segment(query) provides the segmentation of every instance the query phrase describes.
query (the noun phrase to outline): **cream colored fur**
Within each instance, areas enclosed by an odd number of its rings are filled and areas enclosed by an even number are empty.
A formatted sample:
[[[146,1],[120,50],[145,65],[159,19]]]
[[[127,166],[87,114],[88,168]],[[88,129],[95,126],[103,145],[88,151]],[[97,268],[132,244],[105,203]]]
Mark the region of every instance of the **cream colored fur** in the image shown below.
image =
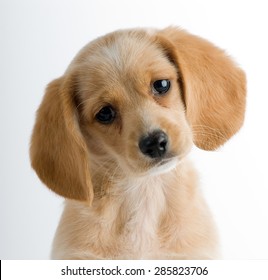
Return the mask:
[[[32,165],[40,178],[51,190],[66,198],[64,211],[53,243],[52,258],[57,259],[214,259],[219,257],[217,234],[213,220],[200,190],[196,173],[187,156],[193,144],[205,150],[213,150],[226,142],[242,126],[245,107],[245,75],[224,52],[207,41],[176,28],[171,27],[163,30],[144,30],[140,29],[118,31],[97,39],[90,43],[79,52],[62,77],[50,83],[38,112],[32,137],[31,152]],[[142,154],[138,144],[142,136],[157,130],[162,130],[168,137],[167,155],[159,161]],[[106,106],[112,107],[116,113],[114,121],[108,124],[100,123],[97,118],[98,112]],[[172,85],[166,95],[157,95],[152,87],[155,80],[168,79]]]

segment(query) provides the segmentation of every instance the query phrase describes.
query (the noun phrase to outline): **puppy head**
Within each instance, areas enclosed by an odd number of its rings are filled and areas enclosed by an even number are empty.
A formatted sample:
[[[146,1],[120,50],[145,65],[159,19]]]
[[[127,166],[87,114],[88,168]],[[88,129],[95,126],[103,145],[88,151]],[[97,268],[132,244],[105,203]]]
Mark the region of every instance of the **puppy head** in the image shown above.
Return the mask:
[[[93,44],[80,53],[76,61],[70,70],[71,72],[79,70],[78,80],[79,90],[78,96],[79,102],[78,106],[81,118],[80,124],[88,146],[89,153],[93,161],[97,161],[98,166],[113,162],[111,169],[117,164],[120,169],[129,176],[137,176],[168,169],[172,166],[187,153],[191,145],[191,133],[185,117],[181,91],[178,82],[178,75],[176,66],[168,59],[163,50],[150,35],[143,31],[117,32],[97,41],[97,45]]]
[[[200,148],[209,150],[214,149],[221,145],[239,129],[243,120],[245,101],[245,79],[243,73],[223,52],[206,41],[174,28],[149,33],[139,30],[114,32],[94,41],[81,50],[69,67],[63,77],[50,84],[38,112],[36,124],[33,132],[31,150],[32,165],[45,184],[57,193],[68,198],[92,201],[93,193],[91,178],[102,175],[96,171],[105,169],[112,176],[119,170],[129,175],[137,176],[167,171],[176,165],[188,152],[193,141]]]

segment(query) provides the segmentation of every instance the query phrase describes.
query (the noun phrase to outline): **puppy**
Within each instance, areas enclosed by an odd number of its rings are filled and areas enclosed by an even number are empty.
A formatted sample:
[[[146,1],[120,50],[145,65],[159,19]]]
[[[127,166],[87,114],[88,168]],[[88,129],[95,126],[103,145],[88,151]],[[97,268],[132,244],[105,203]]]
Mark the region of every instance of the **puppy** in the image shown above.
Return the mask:
[[[149,30],[138,29],[118,31],[97,39],[84,47],[73,60],[63,76],[50,83],[39,109],[32,137],[30,153],[32,165],[40,178],[52,191],[66,198],[65,207],[53,244],[52,258],[57,259],[213,259],[218,257],[217,236],[213,220],[200,192],[195,171],[186,158],[193,144],[204,150],[215,150],[237,132],[243,123],[246,91],[245,75],[224,52],[207,41],[174,27],[162,30]]]

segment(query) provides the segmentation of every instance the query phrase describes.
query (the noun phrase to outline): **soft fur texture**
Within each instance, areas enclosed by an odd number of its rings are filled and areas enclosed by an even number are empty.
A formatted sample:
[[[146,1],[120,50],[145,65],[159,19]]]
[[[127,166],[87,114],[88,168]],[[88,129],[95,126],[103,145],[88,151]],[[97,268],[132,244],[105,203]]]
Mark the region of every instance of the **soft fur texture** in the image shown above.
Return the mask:
[[[244,74],[224,52],[207,41],[177,28],[171,27],[163,30],[153,30],[139,29],[118,31],[97,39],[83,48],[74,59],[63,76],[55,80],[48,85],[45,96],[39,108],[33,133],[30,153],[33,167],[42,181],[53,191],[66,198],[65,208],[55,237],[52,254],[52,258],[59,259],[210,259],[218,257],[217,236],[212,218],[200,191],[195,171],[186,158],[193,143],[202,149],[213,150],[226,142],[242,125],[244,116],[246,91]],[[143,154],[138,145],[140,138],[156,130],[164,131],[168,137],[168,150],[166,156],[157,161]],[[108,104],[117,110],[115,120],[109,124],[102,124],[95,118],[99,111]],[[172,84],[166,95],[157,95],[151,87],[155,80],[168,79]]]

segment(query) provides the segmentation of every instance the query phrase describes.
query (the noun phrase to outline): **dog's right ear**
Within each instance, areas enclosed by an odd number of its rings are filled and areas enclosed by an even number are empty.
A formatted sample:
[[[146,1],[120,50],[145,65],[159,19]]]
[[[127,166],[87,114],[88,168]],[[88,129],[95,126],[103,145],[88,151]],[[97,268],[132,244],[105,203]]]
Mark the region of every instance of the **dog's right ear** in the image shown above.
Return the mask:
[[[233,61],[225,52],[206,40],[188,33],[180,29],[173,27],[169,27],[157,33],[157,41],[162,47],[170,61],[176,66],[179,74],[179,80],[183,94],[182,97],[185,105],[186,113],[186,117],[193,132],[193,142],[200,148],[206,150],[214,150],[223,144],[239,130],[243,123],[244,119],[246,99],[246,77],[244,72]]]
[[[88,160],[88,150],[84,139],[79,128],[77,112],[75,102],[75,80],[71,77],[62,77],[51,82],[48,86],[43,100],[37,113],[37,117],[32,136],[31,143],[30,154],[32,166],[35,170],[41,180],[52,190],[65,198],[88,201],[91,205],[93,198],[93,189],[89,171]]]

